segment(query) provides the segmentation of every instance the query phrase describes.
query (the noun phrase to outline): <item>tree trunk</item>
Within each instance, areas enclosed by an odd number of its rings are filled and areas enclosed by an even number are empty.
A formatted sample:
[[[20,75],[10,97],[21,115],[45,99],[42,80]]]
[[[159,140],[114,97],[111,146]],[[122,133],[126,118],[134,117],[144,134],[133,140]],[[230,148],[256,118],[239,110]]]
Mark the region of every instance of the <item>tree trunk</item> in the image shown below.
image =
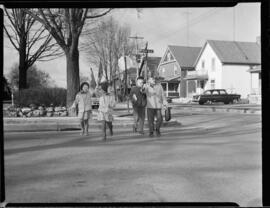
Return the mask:
[[[20,64],[19,67],[19,90],[26,89],[27,87],[27,69],[26,64]]]
[[[77,47],[71,47],[67,53],[66,54],[66,59],[67,67],[66,65],[67,73],[67,93],[66,104],[69,108],[70,107],[75,99],[75,97],[78,92],[80,88],[79,71],[79,52]]]
[[[19,59],[19,90],[26,89],[27,87],[27,69],[28,67],[26,61],[26,39],[22,37],[21,38],[20,42]]]

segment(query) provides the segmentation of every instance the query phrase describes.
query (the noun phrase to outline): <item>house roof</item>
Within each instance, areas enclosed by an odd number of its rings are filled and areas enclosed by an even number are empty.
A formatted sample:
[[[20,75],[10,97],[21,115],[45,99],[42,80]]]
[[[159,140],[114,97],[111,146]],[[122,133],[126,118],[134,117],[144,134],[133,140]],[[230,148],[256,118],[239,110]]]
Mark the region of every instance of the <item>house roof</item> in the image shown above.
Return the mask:
[[[190,80],[208,80],[208,75],[188,75],[183,79]]]
[[[169,45],[168,47],[172,53],[176,60],[179,64],[181,68],[193,68],[194,66],[194,64],[200,52],[201,48],[202,47],[189,47],[183,46]]]
[[[162,57],[147,57],[147,66],[148,66],[150,70],[156,70],[160,62],[161,58]]]
[[[196,64],[199,59],[199,58],[207,44],[208,43],[212,48],[222,63],[227,64],[260,64],[261,62],[261,52],[260,45],[259,45],[255,42],[247,42],[231,41],[211,40],[207,40],[198,57],[196,62]]]
[[[152,57],[148,56],[147,59],[147,67],[148,67],[152,77],[152,75],[155,75],[157,74],[157,69],[161,59],[161,57]],[[142,61],[140,68],[141,66],[142,68],[145,67],[145,62],[146,64],[145,60],[146,58],[144,57],[143,63]]]
[[[160,77],[162,78],[161,81],[164,82],[171,82],[176,81],[176,82],[180,81],[181,75],[175,75],[177,76],[167,77]]]

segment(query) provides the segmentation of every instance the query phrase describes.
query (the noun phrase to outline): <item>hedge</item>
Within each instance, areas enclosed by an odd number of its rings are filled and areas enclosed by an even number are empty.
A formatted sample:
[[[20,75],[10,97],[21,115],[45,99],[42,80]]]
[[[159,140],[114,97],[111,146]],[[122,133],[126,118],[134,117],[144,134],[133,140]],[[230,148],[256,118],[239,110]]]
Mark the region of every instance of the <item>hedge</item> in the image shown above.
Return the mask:
[[[45,106],[50,106],[51,104],[54,106],[66,106],[66,98],[67,90],[63,88],[28,88],[30,89],[19,90],[21,91],[16,91],[14,94],[14,104],[20,106],[25,107],[34,104],[38,106],[44,105]]]

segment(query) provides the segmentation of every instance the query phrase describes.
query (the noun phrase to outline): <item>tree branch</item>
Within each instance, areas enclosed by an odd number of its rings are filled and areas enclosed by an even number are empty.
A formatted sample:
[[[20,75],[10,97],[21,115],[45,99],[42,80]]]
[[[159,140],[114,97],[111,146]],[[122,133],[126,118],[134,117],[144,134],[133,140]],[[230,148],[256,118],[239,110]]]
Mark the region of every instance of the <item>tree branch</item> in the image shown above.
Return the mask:
[[[7,35],[10,41],[16,50],[19,51],[18,45],[17,47],[12,38],[12,37],[8,32],[4,24],[4,28],[5,32]]]
[[[101,17],[109,13],[112,9],[111,7],[109,10],[104,12],[104,13],[92,16],[86,16],[87,19],[92,19]]]

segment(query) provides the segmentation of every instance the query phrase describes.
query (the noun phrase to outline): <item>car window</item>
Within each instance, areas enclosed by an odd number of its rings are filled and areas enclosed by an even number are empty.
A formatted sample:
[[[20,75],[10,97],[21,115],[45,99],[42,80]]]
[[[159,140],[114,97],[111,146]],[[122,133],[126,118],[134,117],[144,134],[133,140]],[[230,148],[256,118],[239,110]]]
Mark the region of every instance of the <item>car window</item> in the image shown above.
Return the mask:
[[[204,94],[207,95],[211,95],[211,91],[205,91]]]
[[[218,95],[219,93],[219,92],[215,90],[211,93],[214,95]]]
[[[226,94],[226,91],[224,90],[220,90],[220,94]]]

